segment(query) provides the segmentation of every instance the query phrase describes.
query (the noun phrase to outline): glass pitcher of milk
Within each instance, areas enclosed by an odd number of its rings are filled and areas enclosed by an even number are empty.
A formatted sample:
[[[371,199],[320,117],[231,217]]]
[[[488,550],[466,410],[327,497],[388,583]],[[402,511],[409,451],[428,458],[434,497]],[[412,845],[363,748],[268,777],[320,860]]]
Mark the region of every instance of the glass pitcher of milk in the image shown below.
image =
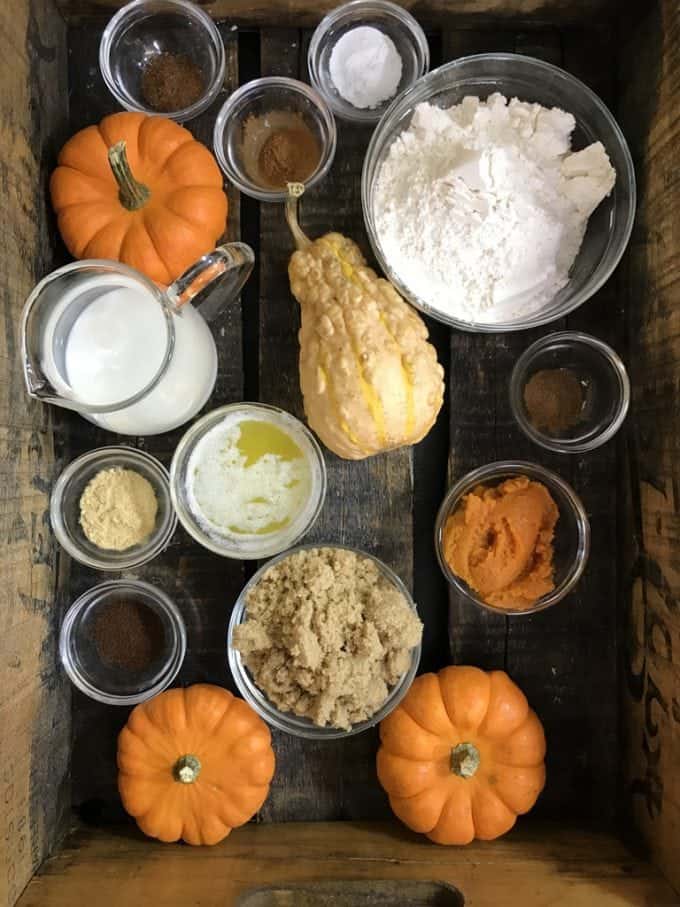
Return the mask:
[[[234,298],[249,277],[255,259],[251,248],[243,243],[233,243],[215,248],[164,291],[136,270],[114,261],[83,260],[58,269],[43,279],[34,289],[25,303],[22,319],[22,352],[26,386],[29,396],[80,412],[85,418],[110,431],[130,435],[153,435],[171,430],[190,420],[205,404],[213,391],[217,373],[217,350],[208,322]]]

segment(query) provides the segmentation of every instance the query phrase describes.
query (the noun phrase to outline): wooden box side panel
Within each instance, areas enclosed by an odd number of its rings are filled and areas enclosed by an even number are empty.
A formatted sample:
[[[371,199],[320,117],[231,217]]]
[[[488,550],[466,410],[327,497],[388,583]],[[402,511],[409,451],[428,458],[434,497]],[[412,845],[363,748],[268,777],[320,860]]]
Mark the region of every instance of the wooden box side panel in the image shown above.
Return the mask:
[[[626,608],[624,627],[624,768],[630,812],[666,877],[680,890],[680,113],[680,9],[674,0],[662,0],[631,29],[621,51],[621,119],[635,159],[638,181],[639,201],[636,225],[620,283],[626,294],[633,392],[633,417],[630,421],[629,486],[632,490],[628,520],[632,570],[621,598]]]
[[[8,0],[0,5],[0,33],[3,51],[0,55],[0,181],[3,209],[0,219],[0,260],[2,315],[0,334],[0,627],[0,907],[13,904],[37,867],[52,849],[64,824],[68,802],[65,789],[69,758],[70,710],[67,687],[56,671],[57,611],[54,604],[55,576],[55,550],[48,519],[49,488],[55,473],[54,433],[49,408],[29,403],[24,391],[20,359],[20,318],[23,301],[37,281],[54,266],[53,241],[56,231],[48,213],[47,179],[66,125],[66,40],[64,23],[51,0]]]
[[[450,24],[451,17],[476,19],[480,17],[502,20],[514,17],[526,19],[548,19],[552,21],[581,23],[606,17],[615,5],[613,0],[454,0],[398,0],[401,6],[411,10],[423,24],[432,25]],[[249,26],[258,25],[304,27],[316,24],[323,15],[339,5],[339,0],[266,0],[262,3],[251,0],[198,0],[201,6],[215,18],[228,20],[237,24]],[[110,16],[113,11],[125,5],[126,0],[57,0],[57,5],[70,22],[94,16]]]

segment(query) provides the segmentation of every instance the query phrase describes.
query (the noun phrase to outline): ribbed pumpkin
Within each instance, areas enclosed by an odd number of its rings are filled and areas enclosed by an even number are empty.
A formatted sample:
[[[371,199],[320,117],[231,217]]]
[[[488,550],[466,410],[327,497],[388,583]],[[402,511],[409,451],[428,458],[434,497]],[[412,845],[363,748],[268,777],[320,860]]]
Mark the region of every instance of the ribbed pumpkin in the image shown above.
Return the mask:
[[[88,127],[75,134],[62,148],[50,184],[52,203],[57,214],[59,230],[70,253],[76,258],[96,258],[118,260],[137,269],[159,284],[169,284],[204,254],[211,251],[226,228],[227,200],[222,188],[223,177],[211,152],[193,138],[190,132],[169,119],[135,113],[122,112],[105,117],[99,124]]]
[[[489,841],[504,834],[514,826],[517,816],[531,810],[545,783],[545,738],[541,723],[522,692],[503,671],[486,672],[474,667],[456,666],[417,678],[400,706],[380,724],[381,745],[377,757],[378,777],[389,798],[394,813],[412,830],[423,833],[436,843],[464,845],[477,838]]]
[[[169,690],[137,706],[132,712],[118,739],[118,785],[123,804],[145,834],[165,842],[181,839],[192,845],[219,843],[236,827],[246,823],[265,802],[275,767],[275,760],[268,727],[247,704],[222,688],[204,684],[198,684],[187,688]]]
[[[433,426],[443,401],[443,372],[432,345],[427,342],[428,333],[424,322],[385,279],[381,279],[368,267],[356,243],[339,233],[330,233],[312,243],[298,226],[296,204],[290,199],[287,205],[288,221],[298,248],[289,261],[290,286],[301,308],[299,373],[305,412],[310,426],[329,449],[345,459],[358,459],[420,441]]]

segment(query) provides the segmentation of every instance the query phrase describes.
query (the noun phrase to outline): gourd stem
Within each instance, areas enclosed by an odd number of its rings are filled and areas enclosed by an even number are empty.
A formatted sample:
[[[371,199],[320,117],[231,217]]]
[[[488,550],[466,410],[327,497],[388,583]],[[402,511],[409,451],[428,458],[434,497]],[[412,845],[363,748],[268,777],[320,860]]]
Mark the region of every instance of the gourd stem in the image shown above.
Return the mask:
[[[201,771],[201,765],[200,761],[195,755],[189,754],[185,754],[178,759],[173,767],[173,776],[175,780],[181,783],[186,784],[194,783],[197,779]]]
[[[127,157],[125,141],[119,141],[108,149],[108,158],[110,166],[119,188],[119,201],[128,211],[134,211],[144,206],[150,198],[151,192],[147,186],[137,181],[132,174]]]
[[[304,191],[304,184],[300,183],[287,183],[288,194],[285,206],[285,212],[286,220],[293,236],[296,245],[299,250],[311,245],[311,241],[302,230],[299,224],[298,213],[298,200]]]
[[[476,746],[471,743],[461,743],[451,750],[450,766],[451,771],[459,777],[466,779],[473,777],[480,765],[480,755]]]

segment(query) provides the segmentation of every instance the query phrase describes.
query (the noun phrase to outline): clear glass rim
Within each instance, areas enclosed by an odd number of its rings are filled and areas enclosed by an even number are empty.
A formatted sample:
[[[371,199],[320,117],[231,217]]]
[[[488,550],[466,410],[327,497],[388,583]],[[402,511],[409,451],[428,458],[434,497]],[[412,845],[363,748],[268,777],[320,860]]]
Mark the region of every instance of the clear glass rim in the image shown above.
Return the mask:
[[[54,389],[55,393],[47,396],[43,394],[38,396],[48,402],[68,401],[77,412],[93,414],[107,414],[117,412],[140,401],[156,387],[167,371],[172,360],[176,337],[172,310],[165,294],[151,281],[144,275],[123,263],[100,259],[84,259],[67,264],[57,269],[44,277],[33,289],[24,303],[21,320],[22,352],[22,364],[25,372],[28,365],[34,358],[28,347],[28,324],[34,304],[39,296],[50,283],[73,271],[92,269],[103,270],[116,274],[121,274],[135,280],[152,294],[161,307],[167,329],[167,339],[165,352],[157,373],[152,377],[146,386],[125,400],[101,405],[82,403]],[[27,388],[29,396],[37,396]]]
[[[408,605],[417,614],[417,607],[410,592],[397,574],[382,561],[372,554],[351,546],[330,542],[300,544],[285,551],[263,564],[242,589],[233,607],[227,631],[227,652],[228,664],[235,682],[245,701],[270,725],[291,735],[307,739],[326,740],[342,739],[354,736],[377,725],[398,706],[407,693],[416,675],[422,651],[422,641],[412,649],[411,665],[391,690],[381,708],[370,718],[353,726],[348,730],[317,726],[309,719],[283,712],[274,706],[258,688],[245,668],[239,652],[232,645],[233,633],[236,626],[241,623],[245,612],[247,595],[253,587],[272,566],[301,551],[325,548],[346,550],[374,562],[382,574],[404,597]]]
[[[251,197],[264,202],[284,202],[288,196],[287,190],[268,190],[263,188],[232,166],[224,150],[224,134],[226,126],[237,104],[250,95],[263,89],[274,88],[284,89],[303,96],[313,103],[325,126],[327,138],[322,149],[322,155],[317,169],[305,183],[305,189],[309,190],[323,179],[332,165],[335,156],[337,144],[337,129],[334,117],[324,97],[313,87],[293,78],[281,76],[269,76],[252,80],[236,89],[226,100],[217,114],[213,131],[213,151],[223,172],[240,191]]]
[[[469,472],[451,486],[441,504],[435,521],[434,538],[435,550],[440,567],[446,579],[464,599],[485,610],[511,617],[520,617],[533,614],[546,609],[558,603],[575,587],[585,569],[590,551],[590,525],[586,511],[580,499],[568,483],[555,473],[539,464],[516,460],[493,462]],[[478,484],[491,484],[517,474],[524,474],[551,487],[557,487],[569,503],[577,526],[578,540],[574,561],[561,583],[550,593],[538,599],[532,607],[521,609],[508,609],[489,604],[476,595],[473,590],[453,573],[443,555],[443,530],[447,519],[464,495]]]
[[[520,429],[534,442],[545,449],[561,453],[573,454],[587,452],[601,446],[615,436],[626,418],[630,403],[630,381],[625,365],[617,353],[605,342],[591,335],[576,331],[564,331],[549,334],[532,343],[521,355],[513,367],[510,382],[510,404],[513,415]],[[614,415],[607,427],[587,441],[563,439],[554,439],[536,429],[525,416],[522,401],[522,393],[525,377],[535,357],[547,347],[561,341],[586,345],[593,349],[605,359],[617,378],[619,395]]]
[[[177,121],[184,122],[194,118],[206,110],[216,97],[224,83],[226,68],[226,57],[223,43],[218,30],[210,16],[195,3],[188,0],[133,0],[115,13],[107,25],[102,35],[99,50],[99,64],[102,75],[109,90],[119,103],[127,110],[153,116],[161,116]],[[119,90],[111,70],[110,59],[113,40],[121,24],[131,13],[152,6],[158,6],[162,3],[169,10],[174,9],[201,23],[208,34],[217,54],[217,66],[215,76],[203,95],[197,101],[185,108],[170,112],[161,112],[137,103],[130,99]]]
[[[244,401],[225,405],[209,412],[199,419],[184,433],[174,452],[170,468],[170,493],[172,504],[181,524],[191,537],[203,547],[220,556],[237,560],[259,560],[265,557],[277,556],[283,549],[272,539],[258,551],[251,553],[229,546],[225,538],[225,545],[220,545],[204,531],[189,509],[184,507],[181,491],[186,465],[192,450],[205,434],[225,416],[230,413],[251,409],[285,417],[293,422],[309,444],[319,471],[320,480],[315,503],[308,522],[300,530],[297,535],[284,543],[287,550],[311,530],[321,513],[327,492],[327,471],[324,456],[318,441],[306,425],[290,413],[280,408],[264,403]]]
[[[377,123],[383,114],[383,110],[363,110],[349,106],[340,105],[334,97],[325,93],[319,69],[319,58],[323,44],[330,29],[339,22],[359,10],[368,14],[377,14],[391,17],[406,27],[412,39],[418,60],[418,71],[411,85],[428,71],[430,59],[428,42],[422,27],[410,12],[389,0],[351,0],[326,14],[314,31],[308,50],[307,60],[311,83],[325,99],[335,115],[347,121],[365,124]]]
[[[91,588],[78,597],[68,610],[62,623],[59,638],[59,654],[61,662],[71,682],[83,693],[94,700],[110,705],[134,705],[149,699],[166,689],[177,676],[185,657],[187,644],[186,627],[180,611],[170,597],[164,592],[152,584],[138,580],[128,579],[117,579],[103,582]],[[75,621],[83,609],[92,603],[114,592],[120,592],[124,590],[142,593],[153,599],[160,607],[175,631],[176,644],[168,659],[167,666],[157,681],[147,689],[135,694],[120,695],[108,693],[93,685],[80,674],[70,655],[69,645]]]
[[[507,53],[485,53],[461,57],[427,73],[395,99],[383,115],[371,137],[364,161],[361,182],[362,205],[366,229],[372,250],[380,266],[401,295],[417,309],[435,320],[457,329],[475,333],[502,333],[525,330],[547,324],[572,312],[601,289],[618,265],[626,249],[633,229],[636,207],[636,184],[633,160],[625,138],[613,114],[600,98],[583,82],[560,67],[526,55]],[[381,249],[373,216],[372,191],[380,154],[397,121],[418,103],[426,99],[439,80],[473,62],[482,63],[508,63],[517,62],[535,67],[537,77],[546,72],[561,79],[584,94],[605,119],[615,135],[625,162],[625,173],[617,175],[617,179],[623,179],[629,190],[629,195],[621,241],[615,255],[599,276],[588,284],[557,311],[540,312],[517,321],[490,324],[462,321],[438,311],[416,296],[403,284],[388,263]]]
[[[62,548],[76,561],[97,570],[115,572],[133,568],[149,562],[159,555],[168,544],[174,533],[177,525],[177,517],[172,504],[168,471],[158,460],[146,452],[126,446],[108,446],[86,452],[68,464],[60,474],[54,486],[50,499],[50,521],[57,540]],[[74,543],[65,528],[62,511],[63,497],[70,483],[76,479],[82,469],[110,457],[123,458],[133,469],[135,464],[142,464],[153,472],[159,487],[163,490],[168,518],[152,534],[147,543],[127,558],[121,557],[114,562],[104,557],[100,558],[91,557]]]

